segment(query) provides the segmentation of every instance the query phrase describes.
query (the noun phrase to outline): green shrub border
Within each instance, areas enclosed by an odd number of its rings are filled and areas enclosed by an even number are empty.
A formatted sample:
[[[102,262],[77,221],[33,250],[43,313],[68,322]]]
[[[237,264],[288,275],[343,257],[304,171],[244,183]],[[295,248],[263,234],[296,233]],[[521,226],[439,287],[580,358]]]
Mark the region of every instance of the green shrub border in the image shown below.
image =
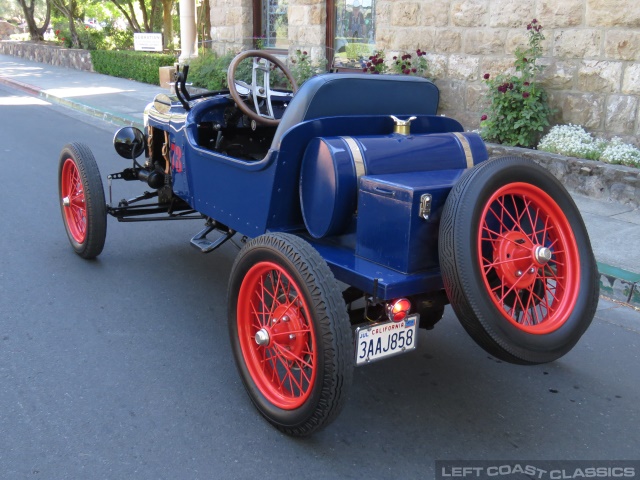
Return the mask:
[[[159,85],[159,68],[165,66],[172,66],[176,61],[176,56],[172,54],[157,53],[134,51],[100,50],[92,50],[90,53],[94,70],[99,73],[112,76],[134,80],[145,83]]]

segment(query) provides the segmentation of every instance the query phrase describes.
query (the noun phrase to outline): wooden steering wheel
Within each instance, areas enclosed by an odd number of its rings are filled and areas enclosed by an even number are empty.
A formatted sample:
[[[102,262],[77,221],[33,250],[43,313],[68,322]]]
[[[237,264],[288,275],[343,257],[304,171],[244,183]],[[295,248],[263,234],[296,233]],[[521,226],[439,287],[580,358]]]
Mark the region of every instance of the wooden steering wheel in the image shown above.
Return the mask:
[[[298,87],[291,72],[282,61],[273,55],[260,50],[247,50],[237,55],[230,63],[227,74],[227,82],[230,93],[240,110],[251,119],[263,125],[270,126],[276,126],[280,123],[280,119],[276,119],[273,113],[273,107],[271,98],[273,91],[270,86],[270,76],[274,65],[282,71],[292,86],[293,92],[297,91]],[[248,57],[253,59],[251,84],[236,79],[237,66]],[[243,98],[238,91],[237,85],[248,90],[248,95],[252,98],[253,108]],[[259,83],[259,74],[261,74],[262,84]]]

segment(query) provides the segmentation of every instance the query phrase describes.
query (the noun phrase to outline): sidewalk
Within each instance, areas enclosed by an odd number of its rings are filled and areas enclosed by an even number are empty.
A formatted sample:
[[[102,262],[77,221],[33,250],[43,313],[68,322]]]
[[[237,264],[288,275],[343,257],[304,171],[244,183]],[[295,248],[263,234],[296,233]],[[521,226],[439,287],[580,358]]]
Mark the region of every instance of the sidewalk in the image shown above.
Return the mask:
[[[168,91],[159,87],[128,80],[38,63],[12,56],[0,55],[0,83],[101,118],[117,125],[127,124],[142,127],[143,110],[156,94]],[[640,306],[640,210],[624,205],[572,194],[581,212],[589,233],[601,276],[601,293],[613,299],[629,303],[636,307]]]
[[[160,87],[124,79],[45,64],[7,55],[0,55],[0,84],[4,84],[41,97],[49,101],[67,106],[87,113],[118,125],[135,125],[142,129],[144,107],[152,101],[157,93],[169,93]]]

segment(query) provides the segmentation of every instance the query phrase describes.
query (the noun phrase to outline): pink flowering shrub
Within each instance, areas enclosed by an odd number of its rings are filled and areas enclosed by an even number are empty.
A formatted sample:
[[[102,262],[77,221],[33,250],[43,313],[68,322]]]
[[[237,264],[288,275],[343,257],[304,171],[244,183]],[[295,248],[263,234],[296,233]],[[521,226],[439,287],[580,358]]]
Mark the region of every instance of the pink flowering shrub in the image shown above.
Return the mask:
[[[428,63],[425,57],[426,53],[418,48],[415,53],[416,59],[409,52],[400,56],[393,56],[392,61],[387,63],[385,60],[385,55],[383,51],[377,51],[364,62],[362,69],[363,73],[377,74],[392,73],[427,77],[428,73]],[[387,66],[390,62],[391,67]]]
[[[384,52],[380,51],[376,51],[374,54],[369,57],[363,68],[363,72],[367,73],[376,74],[382,74],[386,73],[388,69],[385,63],[384,58]]]
[[[535,19],[527,25],[528,35],[528,48],[524,49],[518,48],[515,53],[516,58],[514,62],[516,75],[501,74],[494,77],[487,73],[483,77],[488,88],[487,95],[489,105],[481,118],[481,133],[485,140],[513,146],[534,147],[549,124],[549,117],[552,111],[548,104],[547,93],[536,79],[544,67],[537,63],[542,54],[541,43],[545,38],[542,32],[542,25]]]
[[[424,77],[428,75],[428,64],[425,55],[427,53],[418,48],[415,53],[416,57],[415,60],[410,52],[400,56],[394,56],[392,66],[391,68],[393,72],[398,74],[422,76]]]

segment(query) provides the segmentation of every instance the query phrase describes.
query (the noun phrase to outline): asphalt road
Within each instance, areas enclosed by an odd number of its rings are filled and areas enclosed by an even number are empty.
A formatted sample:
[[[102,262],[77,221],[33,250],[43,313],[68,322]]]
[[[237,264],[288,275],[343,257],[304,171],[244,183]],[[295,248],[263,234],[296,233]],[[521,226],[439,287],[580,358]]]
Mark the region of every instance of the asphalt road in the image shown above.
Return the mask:
[[[51,479],[197,479],[434,478],[435,460],[640,460],[640,327],[618,306],[603,301],[593,325],[573,351],[553,364],[531,367],[511,366],[489,357],[466,335],[450,310],[433,332],[421,331],[416,352],[357,369],[349,400],[340,417],[326,429],[309,439],[290,439],[269,426],[255,411],[243,389],[232,360],[226,326],[226,284],[236,248],[229,244],[206,257],[189,246],[188,240],[202,225],[198,222],[120,224],[109,218],[106,248],[97,261],[85,261],[74,254],[68,244],[58,206],[56,177],[59,151],[66,142],[80,139],[93,149],[104,177],[126,165],[111,149],[113,126],[0,87],[0,144],[2,175],[0,226],[0,476],[4,479],[42,478]],[[131,194],[136,185],[125,185]]]

